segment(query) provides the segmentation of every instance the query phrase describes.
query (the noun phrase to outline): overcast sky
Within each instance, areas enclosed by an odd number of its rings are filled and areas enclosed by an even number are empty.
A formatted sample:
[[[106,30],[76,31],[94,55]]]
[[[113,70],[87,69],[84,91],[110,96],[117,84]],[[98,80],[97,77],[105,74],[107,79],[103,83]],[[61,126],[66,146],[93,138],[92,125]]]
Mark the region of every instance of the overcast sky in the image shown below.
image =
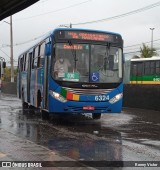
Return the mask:
[[[151,41],[151,32],[150,28],[155,28],[153,32],[155,42],[153,47],[160,48],[160,33],[160,3],[153,8],[139,12],[135,12],[131,15],[122,15],[145,7],[156,3],[160,1],[156,0],[90,0],[40,0],[40,1],[26,9],[18,13],[13,15],[13,34],[14,54],[14,60],[17,61],[18,55],[31,46],[36,43],[39,37],[43,38],[41,36],[62,24],[68,24],[72,23],[74,28],[85,28],[102,30],[107,31],[116,32],[121,34],[124,40],[124,51],[126,53],[139,50],[139,46],[127,47],[133,45],[140,44]],[[0,56],[3,57],[8,61],[10,60],[10,48],[5,46],[10,44],[10,29],[9,24],[5,23],[4,21],[10,22],[9,18],[0,21]],[[82,23],[104,19],[113,17],[115,16],[119,16],[115,19],[111,19],[100,22],[90,24],[74,25],[75,24]],[[132,52],[131,55],[135,55]],[[150,43],[147,44],[150,46]],[[17,65],[17,62],[14,63]]]

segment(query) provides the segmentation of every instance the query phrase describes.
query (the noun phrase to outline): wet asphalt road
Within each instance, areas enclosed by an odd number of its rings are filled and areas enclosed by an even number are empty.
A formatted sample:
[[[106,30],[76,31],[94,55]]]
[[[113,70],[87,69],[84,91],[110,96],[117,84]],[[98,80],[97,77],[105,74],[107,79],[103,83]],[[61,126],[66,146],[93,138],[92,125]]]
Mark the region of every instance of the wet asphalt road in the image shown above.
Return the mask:
[[[5,95],[0,95],[0,129],[3,129],[23,139],[27,139],[37,144],[41,145],[62,155],[71,158],[75,160],[96,161],[160,161],[160,112],[148,110],[135,109],[127,108],[123,108],[123,112],[120,114],[104,114],[100,120],[92,120],[90,114],[82,115],[72,115],[57,117],[55,117],[49,120],[42,120],[39,113],[35,113],[31,110],[27,110],[22,111],[21,102],[20,100],[13,96]]]

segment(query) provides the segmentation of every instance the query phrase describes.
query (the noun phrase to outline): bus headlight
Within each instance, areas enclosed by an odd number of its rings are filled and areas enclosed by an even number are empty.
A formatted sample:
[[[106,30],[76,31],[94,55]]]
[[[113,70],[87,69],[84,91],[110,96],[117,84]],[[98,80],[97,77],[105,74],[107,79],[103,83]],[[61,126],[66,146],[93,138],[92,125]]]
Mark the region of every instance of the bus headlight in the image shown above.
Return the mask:
[[[58,93],[51,90],[49,92],[52,97],[59,101],[64,103],[68,101],[62,96]]]
[[[108,101],[111,103],[112,104],[113,104],[120,100],[123,96],[123,93],[120,93],[118,94]]]

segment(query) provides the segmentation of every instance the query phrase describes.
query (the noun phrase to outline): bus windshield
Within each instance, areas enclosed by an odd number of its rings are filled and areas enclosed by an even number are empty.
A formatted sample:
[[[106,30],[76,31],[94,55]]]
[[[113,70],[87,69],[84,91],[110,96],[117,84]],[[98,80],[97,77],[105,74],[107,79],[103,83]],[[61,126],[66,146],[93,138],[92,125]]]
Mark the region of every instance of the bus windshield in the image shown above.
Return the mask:
[[[77,44],[73,44],[70,42],[66,43],[59,43],[55,44],[55,53],[53,63],[53,68],[52,73],[55,80],[65,81],[76,82],[85,82],[106,83],[113,83],[120,82],[120,81],[122,77],[122,52],[121,48],[116,47],[112,47],[105,45]]]

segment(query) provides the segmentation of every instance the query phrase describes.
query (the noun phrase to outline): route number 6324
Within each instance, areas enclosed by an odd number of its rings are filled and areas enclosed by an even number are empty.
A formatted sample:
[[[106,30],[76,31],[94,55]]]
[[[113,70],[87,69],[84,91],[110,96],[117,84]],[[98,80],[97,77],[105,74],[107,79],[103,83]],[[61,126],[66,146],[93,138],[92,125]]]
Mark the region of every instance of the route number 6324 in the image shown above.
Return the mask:
[[[105,96],[107,95],[97,95],[99,96],[95,96],[95,101],[109,101],[109,95]]]

